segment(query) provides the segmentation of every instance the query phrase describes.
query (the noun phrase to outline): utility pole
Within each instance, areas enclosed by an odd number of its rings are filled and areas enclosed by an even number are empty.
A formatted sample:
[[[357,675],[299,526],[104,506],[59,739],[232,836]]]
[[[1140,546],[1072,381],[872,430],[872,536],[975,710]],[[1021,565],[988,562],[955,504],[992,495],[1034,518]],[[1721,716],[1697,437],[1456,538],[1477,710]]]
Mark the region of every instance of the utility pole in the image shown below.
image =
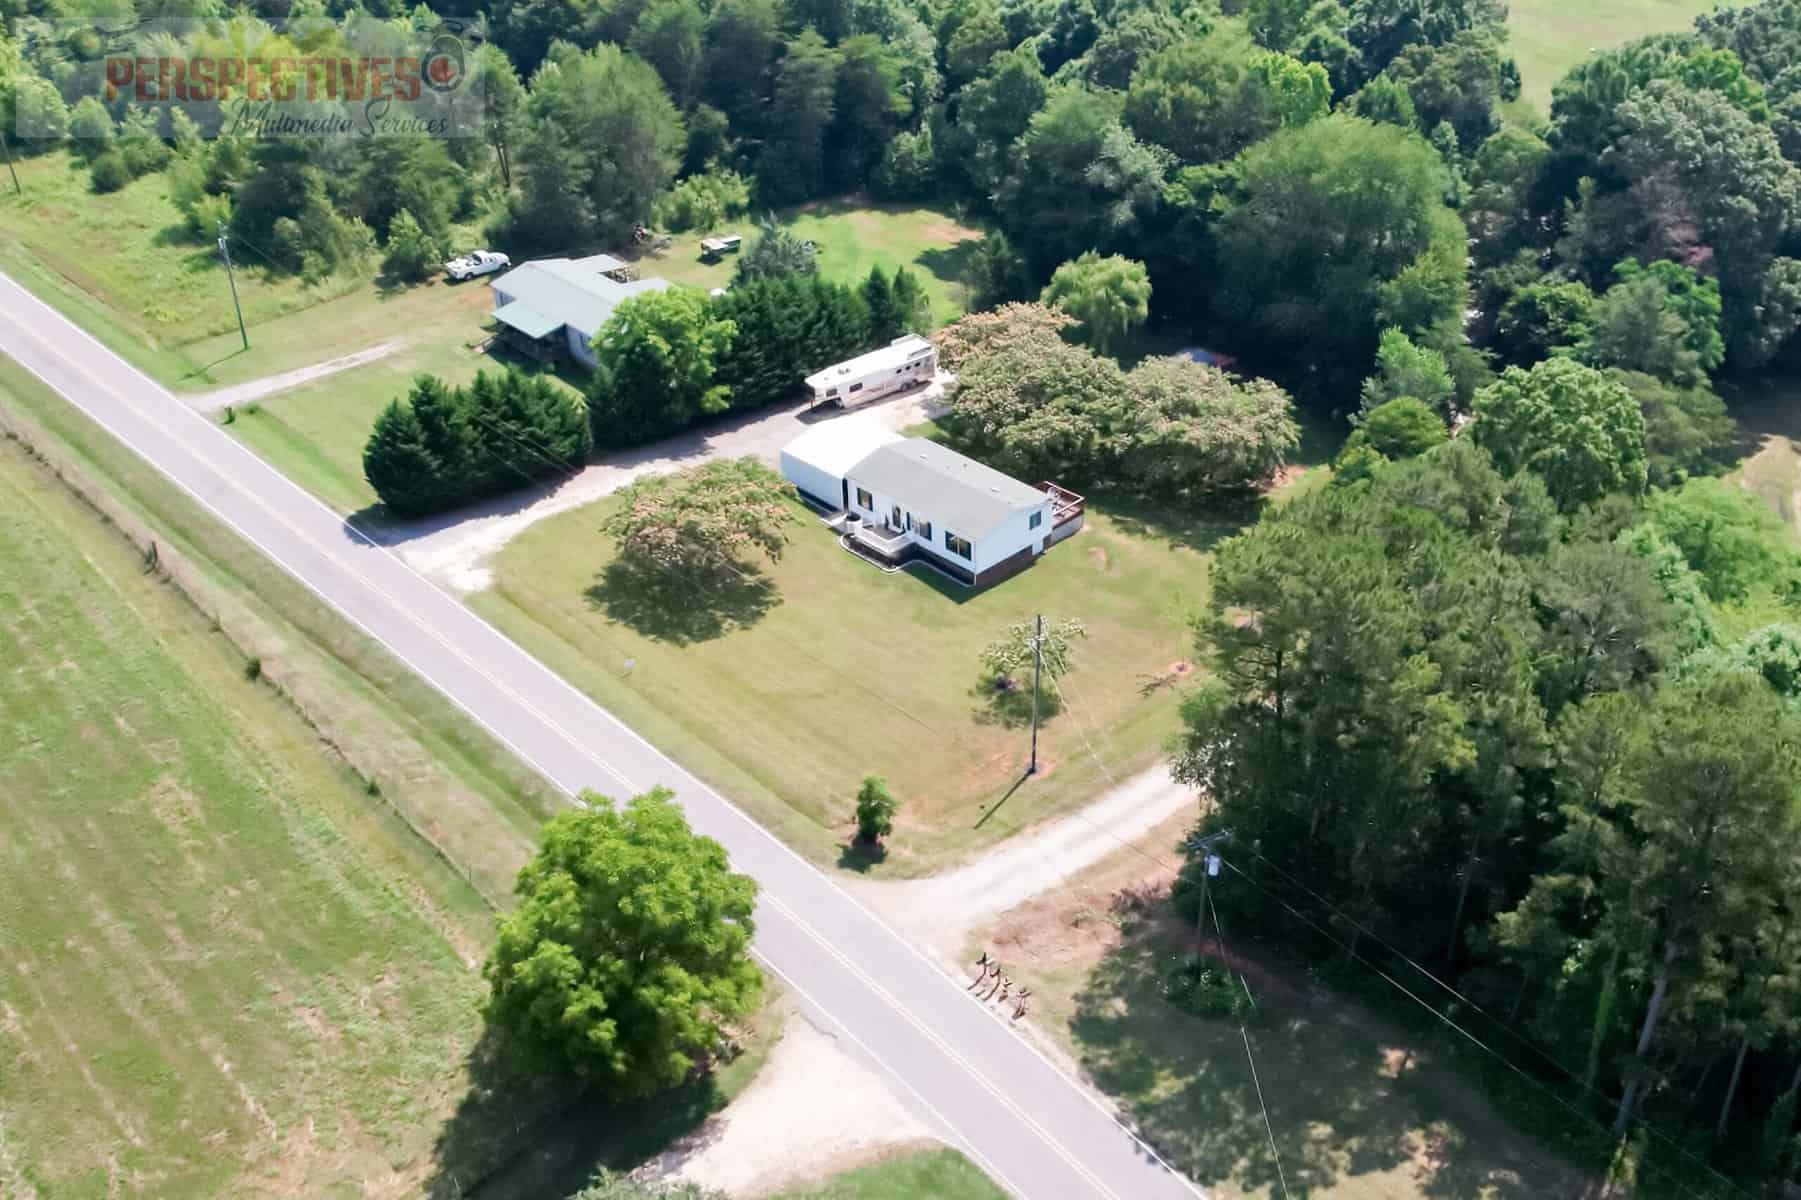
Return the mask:
[[[22,196],[22,189],[16,174],[16,169],[4,131],[0,129],[0,153],[4,154],[16,195]]]
[[[224,222],[220,220],[218,245],[223,257],[239,326],[243,350],[249,350],[247,334],[235,281],[235,274],[229,252],[229,247]]]
[[[1034,655],[1034,680],[1032,702],[1031,758],[1026,774],[1030,776],[1035,775],[1038,768],[1038,741],[1040,681],[1042,665],[1043,623],[1042,613],[1036,616],[1036,634],[1033,641]]]

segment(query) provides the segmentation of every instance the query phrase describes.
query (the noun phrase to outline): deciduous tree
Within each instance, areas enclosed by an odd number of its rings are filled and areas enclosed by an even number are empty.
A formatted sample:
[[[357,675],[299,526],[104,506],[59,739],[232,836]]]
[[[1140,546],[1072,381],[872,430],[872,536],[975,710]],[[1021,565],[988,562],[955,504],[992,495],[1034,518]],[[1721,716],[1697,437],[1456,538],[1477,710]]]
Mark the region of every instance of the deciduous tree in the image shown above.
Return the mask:
[[[650,477],[622,489],[617,507],[603,524],[603,531],[618,540],[621,555],[646,569],[682,580],[692,586],[704,588],[739,572],[742,556],[755,550],[776,561],[787,543],[787,527],[795,522],[791,485],[752,458],[715,461],[677,474]]]
[[[1432,148],[1414,134],[1338,114],[1299,128],[1285,129],[1250,148],[1233,165],[1233,182],[1218,202],[1216,314],[1249,344],[1285,356],[1348,385],[1367,374],[1381,327],[1394,323],[1411,335],[1444,323],[1460,324],[1465,303],[1463,273],[1465,232],[1444,201],[1442,163]]]
[[[1152,289],[1143,264],[1119,255],[1102,256],[1090,251],[1058,267],[1040,298],[1042,303],[1068,313],[1079,322],[1076,335],[1100,353],[1118,355],[1126,339],[1148,316]]]
[[[593,347],[598,363],[588,391],[596,441],[603,444],[630,444],[683,428],[701,417],[725,411],[729,406],[729,388],[715,379],[715,367],[737,333],[732,322],[713,315],[707,297],[689,289],[673,289],[636,295],[621,303],[595,336]]]
[[[1567,511],[1617,490],[1636,494],[1646,483],[1644,419],[1630,392],[1614,378],[1570,359],[1551,359],[1527,371],[1512,366],[1476,396],[1476,441],[1491,453],[1504,474],[1526,469],[1541,477],[1560,506]]]
[[[753,1009],[761,990],[761,975],[749,957],[756,883],[731,870],[722,846],[692,832],[671,792],[658,788],[619,805],[607,797],[585,792],[582,807],[559,814],[545,826],[541,847],[518,875],[516,908],[504,918],[485,972],[491,988],[486,1015],[528,1062],[543,1071],[578,1076],[619,1099],[642,1097],[678,1085],[718,1044],[722,1024]]]

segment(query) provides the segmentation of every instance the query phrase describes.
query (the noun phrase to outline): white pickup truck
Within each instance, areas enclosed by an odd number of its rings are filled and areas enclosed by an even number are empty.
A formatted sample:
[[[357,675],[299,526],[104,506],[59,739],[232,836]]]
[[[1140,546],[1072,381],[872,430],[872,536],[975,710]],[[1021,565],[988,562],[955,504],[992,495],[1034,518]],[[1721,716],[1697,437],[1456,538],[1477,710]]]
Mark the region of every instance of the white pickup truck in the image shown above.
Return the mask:
[[[444,268],[451,280],[460,281],[501,271],[511,266],[508,255],[483,250],[458,257],[444,263]]]

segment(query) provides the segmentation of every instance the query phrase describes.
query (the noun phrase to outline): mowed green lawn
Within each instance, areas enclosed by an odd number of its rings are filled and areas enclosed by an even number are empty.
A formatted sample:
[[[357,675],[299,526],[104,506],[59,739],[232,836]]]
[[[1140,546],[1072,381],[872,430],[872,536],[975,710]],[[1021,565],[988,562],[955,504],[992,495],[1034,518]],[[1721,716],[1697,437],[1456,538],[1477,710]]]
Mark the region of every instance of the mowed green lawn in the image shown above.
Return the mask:
[[[468,382],[480,370],[501,370],[518,360],[494,361],[476,349],[487,340],[486,324],[492,309],[491,293],[484,280],[453,286],[429,283],[406,294],[407,306],[421,310],[399,326],[377,325],[396,346],[383,357],[307,382],[236,409],[229,429],[290,477],[335,508],[350,514],[377,501],[362,472],[362,452],[377,415],[390,401],[406,395],[416,376],[429,373],[457,386]],[[350,297],[276,324],[332,319],[335,310],[351,320]],[[337,345],[322,330],[319,345]],[[344,354],[360,349],[355,335]]]
[[[7,443],[0,450],[0,720],[0,1160],[0,1196],[314,1196],[412,1192],[431,1169],[433,1135],[466,1086],[462,1062],[478,1034],[479,960],[491,920],[477,897],[324,756],[316,737],[173,591],[150,576],[123,543]]]
[[[905,1154],[842,1174],[816,1188],[779,1193],[773,1200],[949,1200],[1005,1200],[1006,1193],[960,1154],[947,1148]]]
[[[847,283],[861,282],[875,265],[890,273],[903,266],[916,273],[932,303],[934,322],[944,325],[965,313],[969,297],[963,281],[969,257],[982,236],[980,231],[963,226],[946,213],[935,209],[892,205],[871,205],[856,197],[818,202],[777,214],[782,226],[797,237],[817,243],[820,272],[826,279]],[[730,284],[735,256],[728,255],[713,263],[702,260],[700,250],[701,232],[677,237],[671,249],[639,259],[640,272],[708,290]],[[756,235],[755,221],[748,216],[723,226],[720,232],[742,233],[747,245]]]
[[[1543,117],[1548,117],[1553,85],[1593,51],[1607,49],[1646,35],[1691,29],[1695,17],[1719,7],[1738,7],[1744,0],[1508,0],[1510,45],[1522,75],[1522,97]]]
[[[902,802],[884,873],[922,873],[1093,796],[1155,761],[1176,725],[1177,696],[1170,670],[1191,653],[1190,621],[1205,602],[1209,561],[1195,545],[1238,524],[1201,524],[1174,535],[1090,508],[1088,528],[1015,577],[973,594],[929,572],[884,573],[843,550],[819,521],[795,504],[796,522],[784,557],[716,604],[679,609],[638,593],[607,570],[615,548],[597,529],[615,498],[544,520],[517,537],[494,561],[496,585],[471,599],[475,608],[658,745],[708,777],[814,858],[831,861],[849,837],[852,797],[866,773],[883,775]],[[1009,626],[1037,615],[1082,619],[1089,631],[1062,686],[1068,705],[1044,726],[1040,751],[1050,770],[1016,789],[1028,757],[1028,730],[1000,722],[977,687],[981,650]]]

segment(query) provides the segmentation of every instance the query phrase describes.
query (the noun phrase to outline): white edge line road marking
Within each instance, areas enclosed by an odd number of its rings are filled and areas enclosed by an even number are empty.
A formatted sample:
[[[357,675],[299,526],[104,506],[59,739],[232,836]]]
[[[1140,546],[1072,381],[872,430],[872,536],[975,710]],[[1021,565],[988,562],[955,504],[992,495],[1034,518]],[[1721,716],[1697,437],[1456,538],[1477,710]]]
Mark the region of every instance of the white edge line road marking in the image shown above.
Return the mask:
[[[927,955],[823,871],[799,854],[728,799],[721,795],[689,770],[688,776],[716,802],[801,865],[926,966],[948,983],[957,982],[939,963]],[[1002,1029],[1051,1070],[1068,1081],[1085,1100],[1131,1137],[1141,1150],[1201,1200],[1208,1200],[1206,1193],[1170,1164],[1127,1125],[1118,1112],[1100,1100],[1081,1080],[1073,1078],[1068,1071],[1053,1061],[1027,1038],[984,1005],[981,1010]],[[221,512],[155,462],[140,454],[141,458],[207,511],[257,548],[260,552],[366,634],[427,682],[431,684],[431,678],[404,655],[356,618],[316,591],[257,539],[245,532],[226,514]],[[107,347],[55,308],[43,301],[1,271],[0,279],[11,284],[81,338],[91,343],[105,356],[116,360],[129,370],[143,377],[173,402],[171,410],[177,419],[189,419],[205,426],[212,432],[217,432],[213,422],[187,405],[128,361]],[[376,541],[352,521],[333,510],[311,493],[281,476],[295,495],[328,515],[370,548],[384,555],[429,588],[443,595],[442,590],[414,568],[402,555]],[[568,682],[560,673],[546,668],[545,674],[582,702],[599,712],[620,731],[659,757],[667,757],[650,742],[617,718],[614,714]],[[507,747],[541,775],[567,794],[569,790],[555,784],[554,778],[529,756],[518,749],[511,741],[434,682],[433,688],[448,698],[480,727]],[[580,752],[618,780],[632,787],[617,770],[588,750],[582,741],[572,738],[557,725],[550,723],[560,735]],[[52,357],[93,380],[93,376],[79,363],[64,357],[21,321],[20,328],[51,353]],[[30,366],[14,359],[24,368],[57,395],[81,408],[79,400],[64,395],[56,385]],[[143,419],[153,424],[162,424],[112,387],[101,383],[102,389],[120,399]],[[487,621],[481,621],[484,628],[534,662],[540,661]],[[442,641],[435,632],[412,616],[405,606],[396,605],[397,610],[412,619],[414,625]],[[218,478],[236,487],[242,493],[254,495],[220,469]],[[84,413],[109,436],[113,436],[100,418],[83,408]],[[504,687],[477,666],[476,671],[497,685]],[[341,560],[327,552],[332,561],[343,567]],[[248,453],[255,453],[234,441],[234,445]],[[204,461],[204,457],[190,446],[189,450]],[[350,574],[362,578],[361,572],[350,570]],[[259,506],[270,511],[258,497]],[[300,535],[311,544],[317,546],[305,535]],[[277,516],[277,520],[286,525],[286,520]],[[536,709],[527,704],[529,710],[536,713]],[[382,592],[391,605],[395,603]]]
[[[855,1034],[824,1006],[814,999],[801,985],[772,963],[764,962],[769,970],[781,979],[782,983],[833,1024],[851,1042],[897,1080],[913,1097],[916,1102],[958,1140],[966,1151],[981,1164],[983,1169],[1009,1192],[1023,1200],[1028,1200],[1027,1194],[1011,1182],[1006,1175],[942,1114],[910,1084],[896,1073]]]
[[[803,932],[883,1000],[944,1054],[993,1096],[1023,1124],[1035,1133],[1077,1173],[1089,1182],[1101,1195],[1118,1200],[1118,1195],[1093,1171],[1074,1158],[1066,1148],[999,1087],[939,1036],[827,939],[821,936],[783,901],[770,896],[766,898],[771,907],[786,916]]]

